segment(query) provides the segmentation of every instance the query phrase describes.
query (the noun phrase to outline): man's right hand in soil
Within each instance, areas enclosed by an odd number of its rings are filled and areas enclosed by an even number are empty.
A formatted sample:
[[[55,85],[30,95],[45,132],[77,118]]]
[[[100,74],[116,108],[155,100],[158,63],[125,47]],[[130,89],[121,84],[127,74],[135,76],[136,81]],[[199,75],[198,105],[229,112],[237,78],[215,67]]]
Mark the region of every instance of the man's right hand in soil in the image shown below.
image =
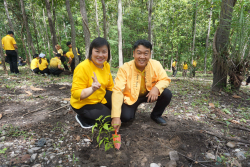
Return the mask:
[[[118,133],[119,131],[119,129],[121,125],[121,119],[118,117],[114,117],[112,120],[111,124],[115,130],[116,128],[117,130]]]

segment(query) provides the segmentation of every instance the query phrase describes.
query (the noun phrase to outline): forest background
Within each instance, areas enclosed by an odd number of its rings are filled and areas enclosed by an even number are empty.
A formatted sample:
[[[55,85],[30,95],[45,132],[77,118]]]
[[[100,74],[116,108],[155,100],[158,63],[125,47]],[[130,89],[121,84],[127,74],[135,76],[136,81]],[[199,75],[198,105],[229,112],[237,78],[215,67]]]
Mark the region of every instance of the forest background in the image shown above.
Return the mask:
[[[30,61],[33,54],[44,52],[49,60],[53,55],[54,46],[57,42],[65,52],[67,50],[66,41],[72,41],[74,47],[79,47],[83,57],[87,56],[89,43],[94,39],[99,36],[107,38],[111,46],[111,50],[112,58],[111,62],[112,67],[118,67],[133,58],[133,43],[139,39],[147,39],[153,43],[153,52],[152,57],[161,62],[164,68],[171,69],[171,65],[174,59],[178,60],[179,69],[182,69],[181,64],[186,60],[191,67],[192,60],[198,61],[198,70],[207,71],[215,70],[221,74],[214,75],[214,87],[225,84],[228,80],[221,81],[221,78],[226,78],[230,70],[229,68],[233,63],[235,73],[242,71],[245,66],[244,61],[249,60],[250,52],[249,42],[250,34],[250,23],[249,19],[250,9],[250,0],[180,0],[176,1],[172,0],[97,0],[88,1],[82,0],[77,1],[61,0],[1,0],[0,7],[0,12],[1,16],[0,21],[1,37],[5,36],[9,30],[14,30],[18,48],[18,54],[25,59],[27,57]],[[215,56],[223,58],[218,62],[215,60]],[[214,39],[217,28],[217,42]],[[224,60],[226,64],[222,65]],[[218,82],[224,82],[219,85]],[[119,29],[121,32],[119,36]]]

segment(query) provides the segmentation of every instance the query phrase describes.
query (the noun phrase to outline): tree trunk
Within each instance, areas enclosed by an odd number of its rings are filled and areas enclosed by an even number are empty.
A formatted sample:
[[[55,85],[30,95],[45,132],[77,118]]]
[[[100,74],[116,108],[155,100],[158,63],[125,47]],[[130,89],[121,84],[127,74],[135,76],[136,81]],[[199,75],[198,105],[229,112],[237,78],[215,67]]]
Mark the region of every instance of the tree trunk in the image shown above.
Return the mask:
[[[35,33],[36,42],[38,53],[40,53],[40,49],[37,36],[39,35],[39,31],[38,33],[36,23],[34,15],[34,9],[32,4],[32,14],[33,26]]]
[[[24,39],[23,35],[24,33],[23,34],[23,29],[22,27],[21,34],[21,39],[23,47],[25,52],[27,63],[30,67],[31,58],[29,54],[27,52]]]
[[[222,0],[221,6],[220,21],[214,37],[213,46],[213,79],[212,90],[215,91],[220,91],[221,89],[226,87],[227,83],[228,66],[226,61],[228,57],[228,49],[227,51],[228,45],[231,26],[231,22],[232,18],[233,8],[237,0]]]
[[[67,33],[66,29],[67,31],[66,26],[64,21],[63,23],[65,36],[67,40],[68,38]]]
[[[206,41],[206,47],[204,61],[204,73],[205,75],[207,70],[206,67],[207,53],[209,40],[210,32],[211,22],[212,14],[213,6],[212,8],[213,4],[213,0],[211,3],[211,7],[210,11],[209,20],[208,31]]]
[[[87,58],[89,53],[90,39],[91,36],[90,31],[88,25],[87,11],[86,10],[85,0],[80,0],[80,10],[82,18],[83,24],[84,37],[85,43],[85,58]]]
[[[5,63],[5,58],[2,46],[0,43],[0,51],[2,62],[3,69],[6,75],[7,73],[8,75],[7,69]],[[0,32],[0,39],[2,39],[1,34]]]
[[[43,8],[43,22],[46,34],[45,36],[47,37],[47,41],[49,53],[50,60],[51,59],[51,55],[50,46],[49,34],[48,36],[47,25],[45,19],[45,13]]]
[[[117,22],[118,28],[118,42],[119,58],[119,66],[120,68],[123,64],[123,60],[122,49],[122,32],[121,28],[122,24],[121,26],[122,22],[122,4],[121,0],[118,0],[118,18]]]
[[[98,15],[98,11],[97,0],[95,0],[95,9],[96,17],[96,21],[97,27],[98,37],[100,37],[100,31],[99,24]]]
[[[53,48],[55,49],[53,49],[56,53],[57,51],[54,46],[57,44],[57,41],[55,29],[55,25],[53,23],[51,12],[51,8],[49,0],[45,0],[47,13],[49,25],[51,34]]]
[[[22,0],[20,0],[22,13],[23,17],[24,24],[26,29],[28,42],[30,47],[31,47],[32,53],[33,54],[37,53],[36,52],[32,41],[32,38],[28,24],[28,23],[27,19],[28,21],[26,14],[24,5],[24,1]]]
[[[148,8],[148,40],[151,44],[153,42],[151,41],[152,39],[151,22],[152,14],[152,10],[153,0],[149,0],[148,3],[149,3]]]
[[[68,0],[64,1],[66,2],[66,7],[68,14],[69,19],[71,27],[71,36],[72,50],[74,55],[75,61],[75,68],[79,63],[79,58],[77,54],[76,47],[75,39],[76,37],[75,31],[74,22],[70,7],[70,1]]]
[[[107,17],[106,16],[106,12],[105,1],[103,0],[101,0],[102,4],[103,12],[103,24],[104,38],[107,39],[107,28],[106,21]]]
[[[14,27],[11,20],[9,15],[8,8],[6,0],[4,0],[4,4],[5,10],[8,20],[9,25],[11,30],[14,32]]]
[[[196,27],[197,13],[197,2],[196,0],[195,9],[193,23],[193,37],[192,52],[192,64],[193,62],[195,48],[195,43],[196,31]]]

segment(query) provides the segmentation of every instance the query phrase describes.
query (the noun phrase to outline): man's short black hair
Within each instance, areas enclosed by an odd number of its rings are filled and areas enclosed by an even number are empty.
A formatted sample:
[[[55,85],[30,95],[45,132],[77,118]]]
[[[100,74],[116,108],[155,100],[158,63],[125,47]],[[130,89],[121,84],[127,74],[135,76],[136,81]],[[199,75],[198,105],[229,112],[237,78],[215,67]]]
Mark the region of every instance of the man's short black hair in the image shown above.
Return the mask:
[[[61,55],[62,54],[58,53],[54,56],[59,57],[61,57]]]
[[[63,55],[67,53],[67,51],[63,51]]]
[[[134,44],[133,48],[134,52],[137,47],[138,49],[139,44],[140,45],[146,46],[145,47],[150,49],[151,52],[152,48],[152,45],[149,41],[142,39],[141,40],[137,40]]]
[[[70,41],[65,44],[68,46],[72,43]]]
[[[33,57],[33,58],[37,58],[39,55],[38,54],[34,54]]]
[[[109,62],[110,58],[110,46],[108,42],[105,38],[97,37],[99,38],[96,38],[92,41],[90,45],[88,59],[91,60],[92,52],[93,48],[97,48],[101,47],[105,45],[108,47],[108,57],[107,62]]]
[[[14,32],[12,31],[8,31],[8,34],[10,34],[14,35]]]

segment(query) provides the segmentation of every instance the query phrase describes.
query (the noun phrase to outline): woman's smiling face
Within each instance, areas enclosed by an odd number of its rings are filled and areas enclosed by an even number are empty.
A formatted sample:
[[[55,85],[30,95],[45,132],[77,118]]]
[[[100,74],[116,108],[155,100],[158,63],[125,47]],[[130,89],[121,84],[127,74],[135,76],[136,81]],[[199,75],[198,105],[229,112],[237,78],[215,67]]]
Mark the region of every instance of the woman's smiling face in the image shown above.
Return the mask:
[[[93,48],[92,51],[91,59],[94,64],[99,68],[102,68],[103,66],[103,64],[106,60],[107,62],[108,56],[108,47],[105,45],[102,46],[97,48]]]

